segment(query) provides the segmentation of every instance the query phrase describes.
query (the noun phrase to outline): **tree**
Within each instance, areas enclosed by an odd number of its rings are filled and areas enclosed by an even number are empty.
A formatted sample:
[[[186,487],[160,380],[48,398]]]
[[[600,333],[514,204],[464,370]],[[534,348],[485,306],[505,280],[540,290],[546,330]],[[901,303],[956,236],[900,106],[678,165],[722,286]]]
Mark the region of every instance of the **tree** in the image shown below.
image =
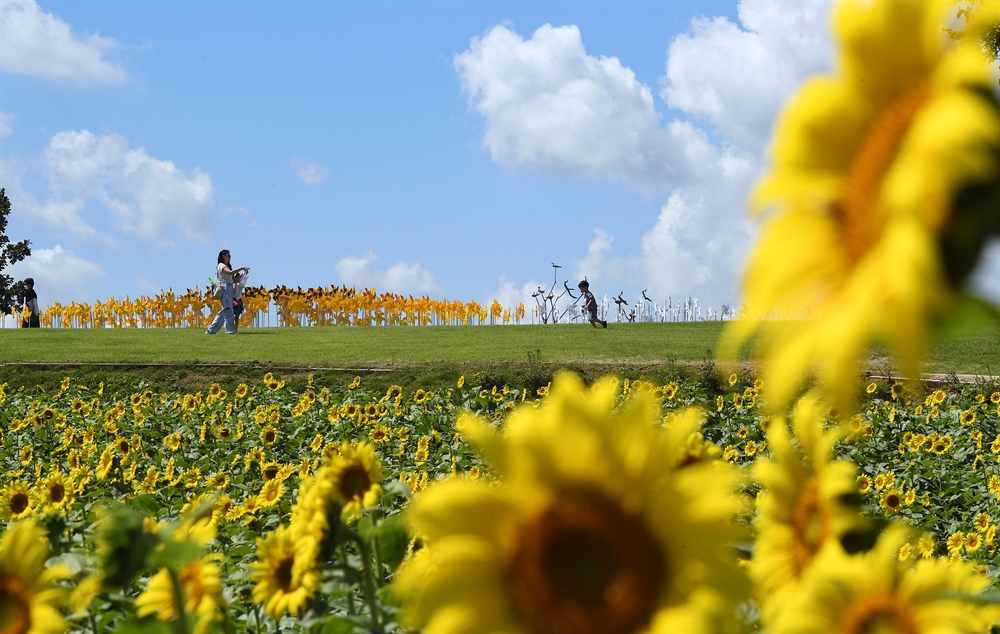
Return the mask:
[[[29,239],[14,243],[7,237],[6,230],[11,209],[11,204],[5,193],[5,189],[0,188],[0,310],[5,314],[9,314],[11,306],[16,302],[18,297],[24,292],[23,282],[19,281],[15,283],[12,277],[2,272],[7,266],[21,261],[31,255]]]

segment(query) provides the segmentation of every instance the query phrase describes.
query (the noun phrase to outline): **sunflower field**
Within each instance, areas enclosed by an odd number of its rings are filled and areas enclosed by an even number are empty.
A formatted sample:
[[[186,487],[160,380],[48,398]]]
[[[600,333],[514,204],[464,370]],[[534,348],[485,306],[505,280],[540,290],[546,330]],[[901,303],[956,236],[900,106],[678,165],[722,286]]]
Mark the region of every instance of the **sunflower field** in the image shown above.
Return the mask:
[[[492,384],[483,377],[406,392],[399,386],[370,391],[359,376],[345,386],[311,380],[295,390],[273,374],[227,389],[212,383],[193,393],[159,392],[140,382],[125,389],[63,380],[58,390],[3,384],[0,393],[0,633],[118,632],[179,634],[216,632],[608,634],[688,632],[1000,634],[1000,555],[1000,381],[932,386],[916,379],[861,382],[859,366],[873,343],[885,345],[900,376],[919,377],[933,327],[974,317],[983,328],[1000,328],[998,308],[969,298],[964,286],[988,240],[1000,236],[1000,100],[995,63],[1000,56],[1000,3],[980,1],[838,0],[831,13],[837,61],[832,73],[807,80],[776,122],[770,165],[748,200],[764,222],[744,275],[741,318],[727,323],[719,346],[730,361],[751,344],[760,363],[748,372],[660,383],[608,376],[588,384],[568,371],[538,389]],[[776,314],[800,318],[777,330],[765,326]],[[385,314],[353,312],[347,316],[385,320]]]
[[[629,485],[621,494],[642,496],[658,476],[698,476],[686,484],[728,492],[725,498],[695,503],[698,493],[678,488],[675,501],[688,516],[664,520],[671,526],[686,525],[689,535],[647,535],[659,521],[605,508],[584,487],[568,515],[586,510],[611,539],[640,536],[653,551],[666,548],[656,540],[695,541],[707,534],[720,541],[699,544],[707,560],[720,543],[752,545],[756,529],[766,538],[768,505],[788,504],[786,533],[763,566],[793,566],[798,552],[816,547],[822,530],[838,531],[843,542],[866,539],[888,519],[908,528],[896,536],[891,559],[911,567],[917,562],[968,562],[971,584],[995,584],[1000,576],[996,535],[1000,512],[1000,384],[978,385],[914,395],[895,382],[869,384],[864,411],[841,426],[813,406],[795,411],[796,418],[820,417],[827,437],[796,449],[771,429],[777,422],[762,404],[761,381],[732,374],[727,392],[717,395],[689,380],[660,385],[606,378],[588,389],[568,374],[534,394],[504,386],[479,387],[464,381],[406,395],[398,386],[373,394],[357,379],[347,385],[312,385],[295,393],[269,373],[260,383],[227,392],[215,383],[196,393],[156,393],[138,383],[132,393],[114,393],[65,379],[56,393],[6,385],[0,388],[2,556],[2,614],[24,619],[33,632],[85,631],[322,632],[391,631],[418,623],[425,599],[409,602],[423,583],[423,540],[436,543],[441,524],[491,524],[517,509],[490,508],[502,479],[527,468],[508,485],[530,501],[549,478],[569,478],[576,469],[601,477],[606,467],[623,469],[608,486]],[[551,415],[578,405],[581,392],[615,421],[618,452],[640,451],[627,445],[659,427],[668,441],[654,459],[661,475],[631,465],[563,460],[586,453],[587,435],[571,428],[545,429]],[[774,578],[760,579],[745,552],[716,572],[738,599],[726,625],[753,632],[761,624],[757,601]],[[802,487],[796,451],[814,451],[816,497],[841,514],[830,526],[797,526],[797,515],[810,509],[779,497],[783,487]],[[467,552],[446,565],[470,567],[464,584],[488,583],[475,572],[488,565]],[[497,429],[526,450],[504,460]],[[678,615],[696,621],[712,615],[711,601],[697,614]],[[557,433],[560,447],[542,446],[546,433]],[[576,546],[600,554],[601,545],[583,541]],[[501,525],[465,528],[486,535]],[[646,418],[659,421],[652,429],[635,423]],[[525,584],[543,583],[526,572]]]

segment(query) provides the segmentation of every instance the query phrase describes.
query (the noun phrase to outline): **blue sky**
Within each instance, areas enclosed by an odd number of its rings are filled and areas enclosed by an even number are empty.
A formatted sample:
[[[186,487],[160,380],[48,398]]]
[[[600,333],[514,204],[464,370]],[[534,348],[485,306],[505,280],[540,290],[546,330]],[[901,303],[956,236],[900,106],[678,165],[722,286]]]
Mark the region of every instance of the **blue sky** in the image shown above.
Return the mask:
[[[96,300],[204,285],[220,249],[230,248],[234,264],[252,266],[251,284],[302,286],[349,285],[410,294],[515,304],[551,278],[551,261],[571,280],[587,276],[597,294],[637,296],[643,288],[657,301],[694,295],[706,306],[735,302],[739,267],[755,234],[741,203],[764,166],[767,137],[781,105],[804,77],[831,67],[825,2],[45,2],[3,2],[0,49],[0,181],[14,205],[8,236],[31,239],[36,254],[13,271],[36,277],[42,303]]]

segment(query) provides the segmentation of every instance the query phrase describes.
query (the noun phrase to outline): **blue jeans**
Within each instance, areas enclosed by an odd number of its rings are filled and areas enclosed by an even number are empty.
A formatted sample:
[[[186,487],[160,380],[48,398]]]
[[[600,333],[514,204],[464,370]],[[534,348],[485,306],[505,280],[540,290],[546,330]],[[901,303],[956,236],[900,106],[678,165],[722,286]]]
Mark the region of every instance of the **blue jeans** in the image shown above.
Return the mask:
[[[236,334],[234,314],[232,306],[233,299],[233,286],[229,283],[225,283],[222,301],[223,307],[215,317],[213,321],[207,330],[207,334],[214,334],[220,330],[224,324],[227,334]]]

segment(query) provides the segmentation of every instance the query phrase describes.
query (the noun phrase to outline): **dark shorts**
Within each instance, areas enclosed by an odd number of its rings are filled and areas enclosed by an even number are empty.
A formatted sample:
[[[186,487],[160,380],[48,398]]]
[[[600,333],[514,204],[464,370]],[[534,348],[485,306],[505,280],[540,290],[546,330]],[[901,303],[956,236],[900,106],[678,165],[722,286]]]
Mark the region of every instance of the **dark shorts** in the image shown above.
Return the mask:
[[[236,300],[233,304],[234,317],[238,318],[244,311],[244,308],[242,300]]]

